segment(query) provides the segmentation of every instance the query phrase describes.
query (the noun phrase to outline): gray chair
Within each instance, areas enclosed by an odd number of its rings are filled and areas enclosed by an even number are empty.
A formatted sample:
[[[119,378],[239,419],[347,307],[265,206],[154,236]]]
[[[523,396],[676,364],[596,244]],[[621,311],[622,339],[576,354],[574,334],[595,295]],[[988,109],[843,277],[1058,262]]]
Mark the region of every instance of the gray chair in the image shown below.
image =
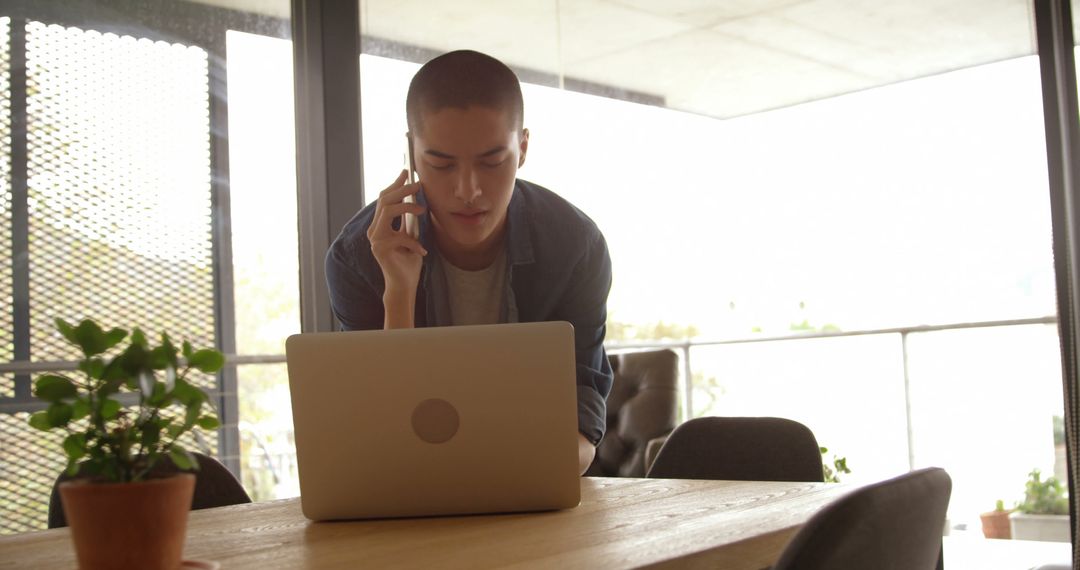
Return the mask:
[[[606,435],[597,449],[596,456],[585,475],[600,476],[644,477],[647,469],[645,460],[646,450],[650,440],[667,435],[676,426],[677,410],[678,356],[673,350],[665,350],[625,353],[608,356],[615,376],[607,402]]]
[[[812,432],[802,424],[788,419],[764,417],[703,417],[690,420],[677,427],[662,446],[648,472],[649,478],[820,482],[824,479],[819,446]]]
[[[848,568],[872,568],[876,570],[928,570],[942,567],[940,555],[945,516],[951,492],[951,478],[941,468],[926,468],[856,490],[816,513],[796,534],[784,549],[773,570],[810,570]]]
[[[212,457],[200,453],[192,452],[199,464],[199,469],[192,472],[196,477],[191,510],[195,510],[239,504],[252,503],[251,499],[235,476],[222,464]],[[59,484],[73,478],[64,473],[55,481],[51,493],[48,514],[48,529],[68,526],[65,518],[59,493]],[[154,473],[160,475],[182,471],[169,459],[164,457],[154,469]]]

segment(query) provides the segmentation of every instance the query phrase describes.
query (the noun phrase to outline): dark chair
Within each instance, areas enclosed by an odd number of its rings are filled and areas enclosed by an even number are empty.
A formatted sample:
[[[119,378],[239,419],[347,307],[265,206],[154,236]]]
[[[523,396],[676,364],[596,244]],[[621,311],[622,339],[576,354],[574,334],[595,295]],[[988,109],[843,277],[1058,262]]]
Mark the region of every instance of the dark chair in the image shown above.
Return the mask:
[[[820,449],[814,435],[806,426],[788,419],[763,417],[703,417],[690,420],[677,427],[664,443],[648,473],[649,478],[823,482],[823,476]]]
[[[928,570],[941,566],[940,557],[944,521],[951,491],[951,478],[941,468],[926,468],[856,490],[824,508],[812,517],[795,535],[782,553],[773,570],[807,570],[849,568],[873,568],[877,570]]]
[[[233,474],[220,462],[210,456],[192,452],[199,464],[199,469],[192,472],[196,477],[191,510],[195,510],[239,504],[252,503],[251,499]],[[67,526],[59,493],[59,484],[73,478],[64,473],[55,481],[51,493],[48,514],[48,525],[49,529]],[[153,471],[158,474],[166,474],[180,471],[169,459],[165,457]]]
[[[625,353],[608,356],[614,372],[614,383],[607,401],[607,429],[605,437],[597,449],[596,456],[586,475],[601,476],[644,477],[646,472],[645,451],[650,440],[668,434],[676,425],[677,410],[678,356],[673,350],[665,350]]]

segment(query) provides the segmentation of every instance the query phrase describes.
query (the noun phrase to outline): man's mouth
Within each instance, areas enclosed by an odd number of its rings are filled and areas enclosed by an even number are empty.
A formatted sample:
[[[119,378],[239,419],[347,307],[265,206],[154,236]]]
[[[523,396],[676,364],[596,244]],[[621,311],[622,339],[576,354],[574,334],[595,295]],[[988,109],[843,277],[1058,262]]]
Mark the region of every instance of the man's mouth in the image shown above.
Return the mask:
[[[455,219],[465,224],[472,225],[480,224],[483,220],[487,212],[480,210],[464,210],[466,211],[454,212],[452,214]]]

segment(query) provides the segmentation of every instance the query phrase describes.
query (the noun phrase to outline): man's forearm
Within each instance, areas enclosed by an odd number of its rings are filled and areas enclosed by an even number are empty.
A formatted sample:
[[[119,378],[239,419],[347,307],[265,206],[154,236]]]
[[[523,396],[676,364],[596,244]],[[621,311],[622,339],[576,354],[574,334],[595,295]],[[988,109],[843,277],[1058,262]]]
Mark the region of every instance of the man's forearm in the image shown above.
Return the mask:
[[[414,306],[415,300],[415,293],[411,294],[407,292],[397,292],[388,290],[383,296],[384,312],[384,329],[415,328]]]

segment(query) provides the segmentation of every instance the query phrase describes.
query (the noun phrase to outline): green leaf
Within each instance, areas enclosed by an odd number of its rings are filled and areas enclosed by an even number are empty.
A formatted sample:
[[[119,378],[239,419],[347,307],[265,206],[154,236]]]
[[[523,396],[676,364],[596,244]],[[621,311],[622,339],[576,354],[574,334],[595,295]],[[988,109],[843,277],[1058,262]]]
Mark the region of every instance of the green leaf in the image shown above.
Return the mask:
[[[96,322],[90,319],[84,319],[73,331],[77,344],[88,358],[104,352],[108,347],[105,333]]]
[[[172,342],[169,336],[164,331],[161,335],[161,344],[159,348],[167,355],[167,364],[171,365],[174,369],[178,363],[177,357],[178,349]]]
[[[60,318],[56,318],[54,322],[57,329],[65,339],[76,346],[79,344],[72,325]]]
[[[108,380],[98,388],[97,393],[99,397],[106,398],[118,392],[121,385],[124,383],[122,379],[111,379],[113,380]]]
[[[152,391],[147,400],[147,402],[150,406],[158,408],[163,407],[167,405],[168,395],[164,384],[156,381],[153,385]]]
[[[132,332],[130,341],[134,346],[138,346],[144,349],[146,348],[146,343],[147,343],[145,334],[139,328],[135,328]]]
[[[73,415],[73,409],[71,405],[60,403],[53,403],[46,411],[47,417],[50,424],[54,427],[61,427],[66,425],[71,419]]]
[[[63,447],[70,461],[76,461],[85,455],[87,451],[86,444],[86,435],[82,433],[76,433],[68,436],[63,443]]]
[[[186,430],[182,424],[170,424],[165,428],[167,434],[172,438],[177,438]]]
[[[115,346],[121,342],[127,335],[127,331],[119,328],[114,328],[104,334],[104,343],[106,347],[106,350]]]
[[[171,364],[172,359],[176,356],[169,353],[168,349],[162,345],[151,350],[148,354],[148,364],[150,368],[157,370],[162,370]]]
[[[180,403],[186,407],[201,403],[207,399],[205,393],[185,380],[178,378],[173,389],[173,395]]]
[[[66,470],[66,474],[70,477],[74,477],[79,474],[80,468],[79,463],[75,460],[69,460]]]
[[[49,419],[46,411],[40,411],[32,414],[29,418],[28,423],[33,427],[39,430],[46,431],[50,430],[53,427]]]
[[[201,409],[201,403],[195,403],[188,406],[186,411],[184,425],[186,430],[193,426],[198,421]]]
[[[188,364],[193,367],[205,373],[212,373],[216,372],[222,368],[224,364],[224,356],[218,351],[210,349],[203,349],[195,352],[188,358]]]
[[[217,429],[220,425],[220,421],[216,417],[207,415],[202,417],[198,419],[197,424],[200,427],[207,430],[213,430]]]
[[[121,405],[118,401],[110,399],[103,399],[100,404],[100,413],[102,418],[107,421],[116,418],[120,411]]]
[[[175,465],[182,470],[191,470],[195,468],[196,462],[193,456],[186,450],[184,448],[174,444],[170,449],[169,455]]]
[[[102,379],[105,372],[105,363],[99,358],[94,358],[79,362],[79,369],[92,378],[97,379]]]
[[[79,397],[72,404],[73,411],[72,420],[79,420],[89,415],[90,409],[89,402],[87,399]]]
[[[190,359],[191,355],[193,354],[194,350],[192,346],[189,342],[185,340],[182,344],[182,354],[185,359]]]
[[[62,400],[76,397],[78,393],[76,386],[68,379],[64,377],[55,375],[46,375],[38,378],[35,384],[34,395],[41,399],[52,402],[58,402]]]
[[[149,425],[144,428],[141,438],[141,444],[145,447],[149,448],[160,441],[160,433],[161,427],[159,423],[154,425]]]

